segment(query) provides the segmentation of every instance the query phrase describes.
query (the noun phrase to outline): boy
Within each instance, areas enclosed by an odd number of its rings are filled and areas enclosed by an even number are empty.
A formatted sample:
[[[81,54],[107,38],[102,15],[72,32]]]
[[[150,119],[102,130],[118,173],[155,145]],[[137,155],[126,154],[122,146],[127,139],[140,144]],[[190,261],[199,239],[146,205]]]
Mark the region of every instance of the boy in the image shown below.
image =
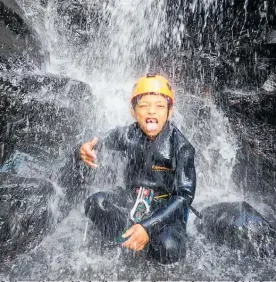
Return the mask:
[[[131,99],[131,114],[137,121],[129,126],[115,128],[98,144],[97,138],[83,144],[80,149],[80,157],[88,165],[94,168],[98,165],[94,163],[96,156],[95,149],[100,150],[104,145],[107,149],[121,151],[125,153],[127,160],[125,175],[126,190],[118,188],[111,193],[99,192],[88,198],[85,204],[85,213],[97,226],[105,238],[113,240],[121,234],[124,241],[121,246],[140,252],[147,245],[148,254],[162,264],[173,263],[185,257],[186,252],[185,241],[186,223],[188,215],[188,209],[194,198],[196,183],[196,175],[194,165],[194,149],[180,131],[168,120],[172,114],[174,99],[174,94],[168,81],[162,76],[154,74],[149,74],[139,79],[133,88]]]

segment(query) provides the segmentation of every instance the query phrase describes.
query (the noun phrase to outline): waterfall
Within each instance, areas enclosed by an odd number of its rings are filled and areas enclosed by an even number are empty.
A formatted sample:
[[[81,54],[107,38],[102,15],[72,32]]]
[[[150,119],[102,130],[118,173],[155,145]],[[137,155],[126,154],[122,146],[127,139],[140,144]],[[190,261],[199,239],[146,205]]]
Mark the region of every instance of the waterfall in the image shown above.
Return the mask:
[[[168,28],[166,1],[162,0],[102,0],[50,0],[46,1],[16,0],[26,17],[39,35],[45,48],[49,51],[50,57],[44,71],[77,79],[90,85],[96,98],[86,100],[95,110],[95,123],[98,131],[104,132],[118,125],[126,125],[133,121],[129,112],[129,95],[136,78],[147,72],[157,69],[169,77],[176,92],[176,106],[173,119],[196,149],[196,157],[195,161],[198,181],[194,206],[199,209],[217,202],[243,199],[243,195],[233,180],[232,175],[236,160],[236,154],[239,144],[231,129],[228,120],[214,104],[209,91],[205,92],[199,87],[190,88],[186,79],[178,75],[175,61],[167,68],[158,68],[161,50],[166,50],[165,56],[177,52],[181,36],[185,31],[185,26],[181,24],[174,29],[175,41],[175,49],[170,45],[167,32]],[[17,258],[14,263],[9,278],[19,277],[27,279],[47,279],[118,280],[133,279],[150,280],[224,279],[255,278],[258,271],[266,273],[266,264],[258,260],[251,262],[242,258],[239,252],[226,253],[224,247],[219,248],[206,242],[196,230],[193,223],[195,216],[191,213],[187,232],[192,238],[189,243],[187,260],[170,267],[157,265],[149,262],[146,266],[137,254],[132,260],[126,262],[121,257],[121,249],[102,254],[98,231],[88,231],[92,224],[84,217],[82,203],[78,209],[73,209],[68,217],[61,222],[53,233],[47,236],[36,249]],[[91,192],[102,188],[91,185]],[[89,131],[91,119],[84,126]],[[99,172],[99,179],[106,177]],[[210,1],[205,1],[207,7]]]
[[[47,71],[77,78],[91,85],[93,92],[98,97],[97,118],[97,123],[102,130],[107,130],[119,124],[123,125],[131,121],[128,106],[130,91],[135,80],[138,76],[152,70],[150,66],[158,64],[158,59],[151,56],[153,51],[165,43],[165,35],[167,26],[166,7],[165,1],[146,1],[136,0],[131,2],[122,0],[102,1],[49,1],[45,7],[32,1],[19,1],[17,1],[24,10],[50,51],[50,60]],[[176,88],[176,99],[180,101],[176,106],[174,119],[182,125],[183,132],[196,148],[197,154],[197,173],[199,181],[198,190],[204,194],[203,198],[213,193],[215,195],[219,191],[228,198],[234,189],[234,184],[231,178],[231,174],[235,161],[235,156],[237,145],[226,118],[214,106],[210,98],[197,97],[202,93],[192,93],[184,87],[177,90],[179,82],[172,71],[172,81]],[[180,26],[173,33],[179,33],[184,29]],[[76,14],[83,18],[76,21]]]

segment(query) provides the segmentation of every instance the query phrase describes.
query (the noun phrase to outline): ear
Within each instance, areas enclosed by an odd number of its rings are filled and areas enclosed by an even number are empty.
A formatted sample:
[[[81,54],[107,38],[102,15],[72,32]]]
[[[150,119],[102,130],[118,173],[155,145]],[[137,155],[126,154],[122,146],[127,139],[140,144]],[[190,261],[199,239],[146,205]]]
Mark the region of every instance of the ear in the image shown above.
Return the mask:
[[[131,109],[130,109],[132,117],[136,119],[136,113],[134,108],[132,106]]]
[[[168,118],[169,120],[172,116],[173,112],[173,108],[171,106],[169,109],[168,116]]]

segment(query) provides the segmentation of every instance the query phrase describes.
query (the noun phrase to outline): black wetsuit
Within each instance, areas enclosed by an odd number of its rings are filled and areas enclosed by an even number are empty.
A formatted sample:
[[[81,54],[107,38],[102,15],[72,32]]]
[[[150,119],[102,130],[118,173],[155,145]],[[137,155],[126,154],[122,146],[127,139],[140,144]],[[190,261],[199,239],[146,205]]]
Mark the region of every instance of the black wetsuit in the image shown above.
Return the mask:
[[[129,212],[135,201],[136,194],[135,189],[140,187],[144,187],[155,190],[156,195],[169,194],[170,196],[164,199],[153,200],[150,215],[139,223],[146,229],[150,239],[148,249],[151,256],[162,263],[170,263],[175,262],[184,257],[186,249],[185,244],[186,238],[185,233],[188,208],[192,202],[194,197],[196,184],[196,175],[194,165],[194,148],[177,128],[169,120],[155,140],[149,140],[136,122],[129,126],[116,128],[107,135],[96,149],[101,150],[102,145],[108,149],[124,152],[127,160],[125,175],[125,181],[126,189],[117,188],[113,193],[98,192],[89,197],[85,204],[85,213],[97,226],[105,237],[112,240],[121,233],[124,229],[129,224],[128,217]]]

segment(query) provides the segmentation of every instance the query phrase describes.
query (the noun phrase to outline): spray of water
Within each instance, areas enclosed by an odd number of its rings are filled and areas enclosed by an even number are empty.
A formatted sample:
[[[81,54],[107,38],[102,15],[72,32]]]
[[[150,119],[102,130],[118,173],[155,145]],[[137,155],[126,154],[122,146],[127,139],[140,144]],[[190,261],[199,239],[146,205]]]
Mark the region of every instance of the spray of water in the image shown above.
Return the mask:
[[[166,28],[165,1],[120,0],[100,1],[77,0],[73,1],[59,1],[49,0],[47,5],[43,6],[30,0],[17,0],[18,3],[40,36],[50,53],[50,61],[46,70],[55,74],[70,76],[88,83],[92,88],[96,99],[87,102],[96,105],[97,110],[95,123],[99,131],[105,131],[117,125],[129,124],[132,120],[129,111],[128,101],[131,88],[137,75],[149,71],[149,53],[163,43],[162,35]],[[232,270],[226,267],[228,256],[219,261],[223,251],[215,250],[213,245],[200,242],[202,238],[196,231],[192,223],[195,216],[191,215],[190,232],[192,236],[197,236],[197,246],[189,255],[192,263],[178,264],[173,268],[148,265],[146,270],[140,270],[136,263],[129,265],[126,273],[125,262],[117,261],[120,251],[102,257],[96,230],[89,234],[90,223],[84,217],[81,210],[73,210],[57,229],[55,233],[45,238],[38,248],[25,256],[24,269],[30,269],[24,273],[22,269],[22,260],[18,259],[13,268],[13,277],[24,277],[30,279],[44,278],[55,279],[67,279],[71,277],[82,279],[132,279],[132,275],[145,279],[164,280],[167,276],[171,279],[207,279],[205,277],[233,279],[242,274],[235,261]],[[195,93],[189,93],[183,88],[177,87],[177,81],[173,81],[176,91],[177,105],[173,118],[197,150],[196,165],[198,181],[198,188],[194,204],[199,208],[218,201],[236,199],[240,197],[235,191],[235,186],[231,177],[236,155],[237,145],[226,118],[216,108],[210,99],[200,97]],[[218,270],[214,269],[213,261],[216,261]],[[75,22],[74,13],[80,14]],[[123,271],[125,276],[117,275]]]
[[[38,33],[45,37],[51,59],[47,70],[58,74],[62,73],[82,80],[91,85],[94,93],[98,99],[93,102],[97,104],[96,125],[102,130],[107,130],[117,125],[125,125],[132,121],[128,108],[129,94],[135,78],[129,74],[145,72],[150,68],[146,63],[153,60],[149,56],[149,51],[160,46],[163,42],[162,35],[165,34],[166,22],[165,5],[164,1],[146,1],[136,0],[131,2],[120,0],[93,2],[83,0],[70,2],[60,1],[48,1],[47,7],[24,0],[18,1],[25,12],[33,21]],[[209,99],[199,98],[196,93],[191,95],[181,88],[176,94],[179,101],[174,118],[178,124],[182,124],[182,128],[191,142],[195,145],[198,153],[198,173],[199,183],[203,193],[212,191],[223,190],[225,195],[229,195],[228,191],[232,189],[234,184],[231,179],[232,168],[235,162],[236,142],[230,131],[227,120],[216,108]],[[85,19],[85,26],[81,25],[73,26],[73,12],[80,13]],[[87,37],[87,42],[83,40],[84,32]],[[209,113],[201,115],[204,110]],[[74,31],[75,38],[71,38]],[[96,19],[101,21],[95,24]],[[177,80],[175,84],[177,88]]]
[[[48,40],[43,40],[46,47],[50,52],[50,63],[47,68],[48,71],[56,73],[70,75],[88,82],[96,75],[97,79],[104,77],[118,78],[118,75],[122,76],[123,80],[129,79],[134,73],[143,72],[149,67],[147,56],[149,50],[157,47],[162,41],[161,36],[164,29],[163,27],[166,23],[165,7],[164,1],[158,1],[152,0],[148,1],[136,0],[131,2],[127,1],[114,0],[110,1],[89,1],[85,0],[73,1],[61,1],[49,0],[46,7],[28,0],[19,1],[20,6],[23,7],[25,14],[32,20],[37,31],[41,35]],[[70,62],[70,68],[66,67]]]

